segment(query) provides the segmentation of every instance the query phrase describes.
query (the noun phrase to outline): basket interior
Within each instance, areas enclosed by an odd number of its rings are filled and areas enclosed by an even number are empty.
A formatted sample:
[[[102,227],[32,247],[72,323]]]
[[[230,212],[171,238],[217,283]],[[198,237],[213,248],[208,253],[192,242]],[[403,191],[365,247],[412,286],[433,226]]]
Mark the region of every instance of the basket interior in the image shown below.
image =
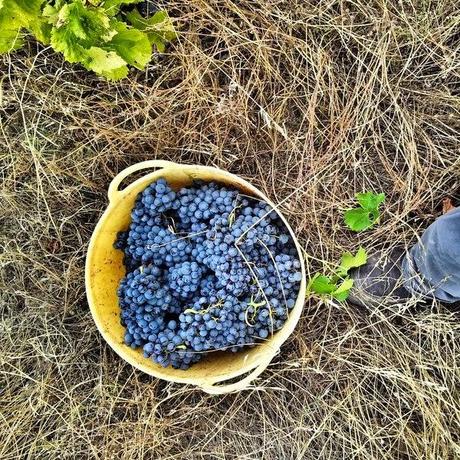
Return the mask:
[[[298,305],[292,310],[289,318],[283,328],[265,341],[252,348],[246,348],[236,353],[226,352],[210,352],[206,358],[192,366],[186,371],[162,367],[148,358],[144,358],[141,349],[133,349],[123,343],[125,329],[120,323],[120,309],[116,292],[120,281],[125,274],[122,251],[112,248],[118,231],[126,230],[130,223],[130,213],[138,194],[148,185],[163,176],[175,190],[191,184],[194,179],[209,181],[213,180],[234,186],[246,194],[267,200],[261,193],[244,181],[228,173],[210,168],[188,166],[177,168],[169,168],[149,174],[136,181],[124,190],[112,201],[95,229],[88,253],[87,268],[87,286],[89,303],[97,326],[109,345],[123,358],[133,365],[150,374],[170,381],[194,383],[212,383],[232,378],[247,372],[258,365],[263,358],[271,357],[276,353],[282,343],[294,328],[300,314]],[[303,305],[305,287],[302,283],[297,304]]]

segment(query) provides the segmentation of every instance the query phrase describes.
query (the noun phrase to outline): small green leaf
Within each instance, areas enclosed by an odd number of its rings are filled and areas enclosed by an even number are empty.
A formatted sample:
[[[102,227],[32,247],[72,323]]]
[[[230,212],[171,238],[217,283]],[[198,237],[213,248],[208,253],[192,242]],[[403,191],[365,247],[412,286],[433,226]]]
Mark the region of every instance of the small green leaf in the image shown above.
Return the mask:
[[[385,193],[376,194],[369,192],[364,193],[360,193],[356,194],[356,198],[358,202],[362,208],[368,210],[369,212],[373,212],[379,208],[380,204],[384,202],[385,198]]]
[[[134,10],[126,14],[126,16],[131,25],[137,29],[146,33],[151,44],[156,46],[159,52],[163,53],[165,50],[165,45],[177,37],[176,33],[171,20],[166,11],[157,11],[151,18],[143,18],[137,10]]]
[[[346,300],[349,297],[350,291],[348,290],[341,293],[334,293],[333,292],[332,297],[338,301],[342,302]]]
[[[103,1],[99,0],[95,3],[98,5],[102,3],[102,5],[109,15],[114,16],[120,11],[120,7],[124,5],[140,3],[143,0],[107,0]]]
[[[360,247],[357,252],[354,256],[349,252],[344,253],[342,256],[341,261],[336,273],[339,277],[343,277],[347,275],[350,269],[359,267],[367,263],[367,253],[364,248]]]
[[[145,33],[135,29],[127,29],[117,33],[107,45],[108,48],[113,50],[129,64],[141,70],[145,68],[151,57],[151,45]]]
[[[358,232],[371,228],[374,224],[378,222],[380,215],[379,208],[380,204],[384,202],[385,198],[385,193],[376,194],[369,192],[356,194],[356,198],[360,207],[345,211],[344,216],[345,224],[352,230]]]
[[[324,275],[316,274],[310,282],[308,288],[309,291],[319,294],[330,294],[334,292],[337,288],[336,284],[332,282],[330,278]]]
[[[354,283],[352,279],[350,278],[346,278],[340,285],[332,294],[335,297],[342,294],[347,293],[347,295],[349,291],[352,287]]]
[[[348,210],[344,213],[344,220],[347,226],[352,230],[356,232],[362,231],[372,227],[374,222],[371,220],[371,216],[369,211],[361,208],[352,209]]]
[[[322,295],[329,295],[339,301],[344,301],[348,297],[350,289],[353,285],[353,279],[347,278],[339,285],[335,282],[330,277],[323,275],[316,274],[310,282],[307,291]]]
[[[108,51],[98,47],[92,47],[84,51],[84,59],[83,63],[86,68],[111,80],[118,80],[125,77],[128,73],[128,69],[125,60],[116,53],[112,51]]]

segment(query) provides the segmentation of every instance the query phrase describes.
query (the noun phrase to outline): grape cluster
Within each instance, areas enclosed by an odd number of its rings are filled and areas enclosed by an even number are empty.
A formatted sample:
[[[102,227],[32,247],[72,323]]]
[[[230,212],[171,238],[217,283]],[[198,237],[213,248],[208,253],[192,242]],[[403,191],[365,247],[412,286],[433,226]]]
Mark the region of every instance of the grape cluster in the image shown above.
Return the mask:
[[[195,262],[190,262],[186,261],[169,268],[168,273],[168,280],[170,289],[173,293],[181,298],[186,299],[190,298],[196,292],[200,285],[201,278],[204,270]]]
[[[237,351],[267,338],[283,326],[296,302],[302,276],[298,253],[286,227],[275,211],[265,202],[244,196],[235,189],[212,182],[208,183],[199,182],[175,192],[164,179],[159,179],[139,194],[131,214],[132,221],[128,230],[119,233],[114,246],[123,251],[127,273],[120,283],[118,291],[121,310],[121,320],[126,329],[125,343],[134,348],[142,347],[144,355],[160,365],[184,369],[197,362],[210,352],[217,350]]]

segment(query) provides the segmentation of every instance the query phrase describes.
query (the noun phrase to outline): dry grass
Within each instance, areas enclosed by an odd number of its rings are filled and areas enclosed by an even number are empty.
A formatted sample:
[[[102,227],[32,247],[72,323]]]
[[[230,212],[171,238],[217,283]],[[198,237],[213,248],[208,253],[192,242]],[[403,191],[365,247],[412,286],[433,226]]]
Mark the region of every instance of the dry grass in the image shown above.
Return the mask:
[[[123,167],[149,157],[215,165],[246,177],[282,205],[303,243],[313,271],[360,243],[368,249],[412,241],[438,215],[442,197],[458,193],[460,181],[459,139],[460,117],[460,8],[456,0],[350,0],[173,0],[167,4],[182,31],[179,41],[145,73],[134,73],[120,84],[109,84],[66,64],[50,50],[31,47],[2,60],[0,80],[0,148],[2,176],[0,366],[0,459],[61,459],[65,458],[164,459],[454,459],[460,457],[460,325],[458,313],[438,305],[373,311],[311,299],[292,338],[250,391],[212,398],[192,388],[154,380],[123,363],[102,341],[91,318],[85,298],[83,269],[87,241],[105,205],[108,182]],[[378,229],[357,236],[345,230],[340,212],[350,204],[354,193],[367,188],[388,194],[384,218]]]

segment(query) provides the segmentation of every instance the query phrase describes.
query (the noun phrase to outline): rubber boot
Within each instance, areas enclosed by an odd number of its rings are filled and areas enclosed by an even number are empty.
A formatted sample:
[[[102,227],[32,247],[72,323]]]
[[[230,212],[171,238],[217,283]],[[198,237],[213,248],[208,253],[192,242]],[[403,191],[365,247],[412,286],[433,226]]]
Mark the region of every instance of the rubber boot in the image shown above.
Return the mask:
[[[366,265],[354,270],[350,274],[355,283],[348,298],[352,303],[365,307],[374,307],[380,305],[389,305],[406,302],[411,299],[422,301],[436,299],[447,304],[457,304],[460,300],[460,208],[454,208],[439,218],[427,228],[418,242],[408,251],[402,248],[394,248],[390,250],[379,252],[370,256]]]
[[[348,299],[351,303],[364,307],[376,307],[384,304],[389,305],[406,302],[412,295],[404,286],[405,281],[402,276],[402,263],[407,254],[403,248],[397,247],[392,249],[375,253],[369,257],[366,265],[353,270],[349,273],[354,281],[354,285],[350,292]]]

